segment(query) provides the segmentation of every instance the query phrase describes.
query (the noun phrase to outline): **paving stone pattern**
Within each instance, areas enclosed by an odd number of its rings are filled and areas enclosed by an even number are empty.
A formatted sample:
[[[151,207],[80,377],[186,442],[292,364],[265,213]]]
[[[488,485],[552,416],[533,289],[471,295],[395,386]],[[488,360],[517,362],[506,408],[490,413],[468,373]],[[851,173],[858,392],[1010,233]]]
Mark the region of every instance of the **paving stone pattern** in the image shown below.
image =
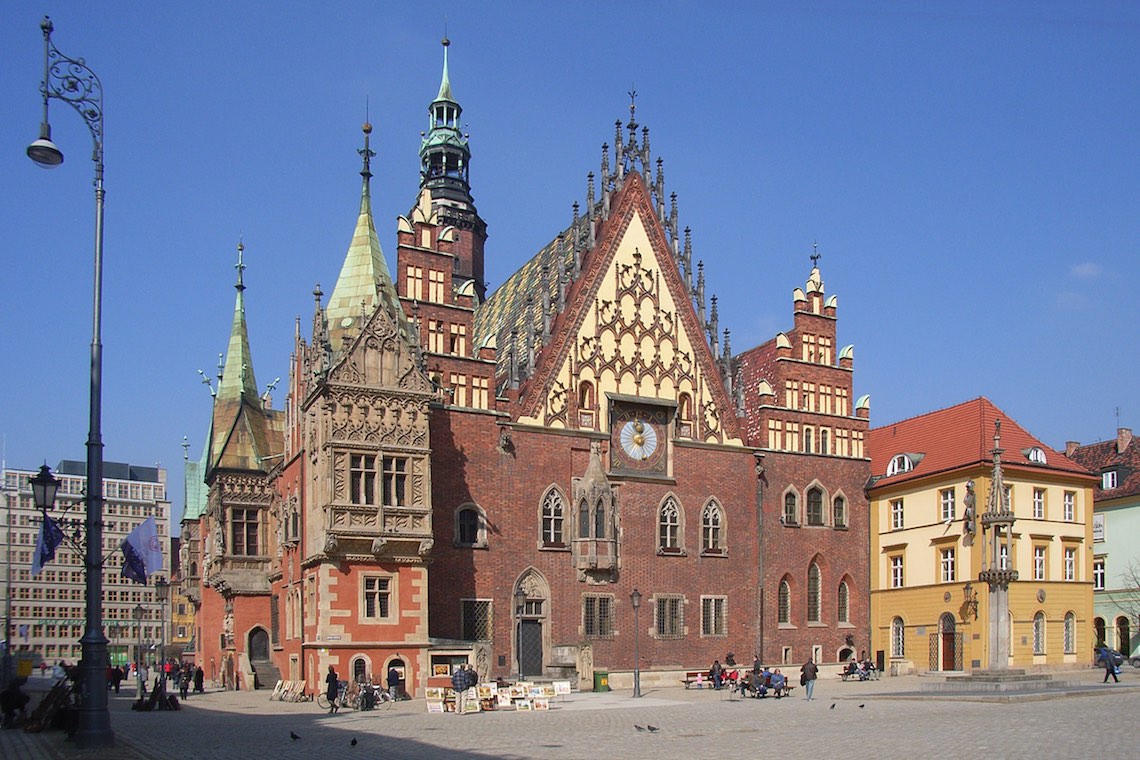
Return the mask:
[[[629,692],[577,693],[553,704],[550,712],[499,712],[465,715],[427,714],[423,700],[399,703],[389,710],[326,715],[313,703],[270,703],[267,692],[214,692],[192,696],[183,711],[139,714],[129,710],[130,700],[125,694],[111,699],[112,721],[118,742],[114,750],[81,752],[68,745],[59,731],[33,735],[0,730],[0,757],[26,760],[261,760],[311,760],[315,757],[472,760],[479,758],[570,760],[592,757],[647,759],[711,757],[754,760],[775,746],[782,758],[954,758],[987,756],[1009,758],[1135,757],[1137,743],[1127,717],[1140,714],[1140,671],[1125,670],[1120,685],[1100,685],[1103,671],[1087,671],[1074,676],[1086,688],[1082,696],[1005,704],[952,700],[920,693],[923,677],[886,678],[877,682],[843,682],[825,672],[810,703],[801,697],[731,700],[726,692],[655,688],[636,701]],[[659,731],[636,730],[651,725]]]

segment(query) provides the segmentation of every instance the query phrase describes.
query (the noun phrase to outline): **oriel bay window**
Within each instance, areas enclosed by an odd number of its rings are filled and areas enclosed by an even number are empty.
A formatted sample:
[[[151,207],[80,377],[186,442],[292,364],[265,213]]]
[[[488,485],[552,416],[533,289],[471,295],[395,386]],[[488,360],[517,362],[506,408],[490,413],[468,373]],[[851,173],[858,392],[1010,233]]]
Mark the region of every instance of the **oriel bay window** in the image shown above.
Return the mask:
[[[231,554],[235,556],[256,556],[258,552],[259,516],[257,509],[241,508],[232,508],[231,513]]]
[[[382,497],[384,506],[405,506],[409,504],[408,488],[409,484],[409,461],[408,457],[386,456],[382,460]]]
[[[350,456],[349,499],[352,504],[370,505],[375,504],[376,463],[376,457],[372,455],[355,454]]]

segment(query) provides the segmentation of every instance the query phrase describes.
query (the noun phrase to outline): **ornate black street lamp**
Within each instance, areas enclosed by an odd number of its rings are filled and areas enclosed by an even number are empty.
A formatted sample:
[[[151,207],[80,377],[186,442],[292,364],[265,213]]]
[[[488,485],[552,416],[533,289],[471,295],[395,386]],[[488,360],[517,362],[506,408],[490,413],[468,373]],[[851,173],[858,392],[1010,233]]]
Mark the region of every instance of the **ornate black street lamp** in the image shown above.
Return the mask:
[[[640,630],[638,620],[638,614],[642,599],[642,594],[635,588],[630,595],[631,604],[634,611],[634,658],[635,658],[633,675],[634,681],[633,694],[633,698],[639,698],[642,696],[640,688],[639,645]]]
[[[107,641],[102,628],[103,471],[103,445],[101,435],[102,362],[101,323],[104,190],[103,138],[104,134],[103,92],[100,80],[82,59],[72,59],[62,54],[51,40],[53,24],[46,15],[41,24],[44,41],[44,76],[41,86],[43,113],[39,138],[28,147],[27,155],[41,167],[52,168],[63,163],[63,154],[52,141],[48,112],[49,102],[53,97],[72,106],[88,126],[94,142],[96,220],[95,231],[93,319],[90,367],[89,406],[89,430],[86,467],[86,548],[85,561],[87,606],[80,668],[81,702],[78,710],[75,743],[80,748],[110,747],[115,743],[110,723],[106,683],[108,662]]]

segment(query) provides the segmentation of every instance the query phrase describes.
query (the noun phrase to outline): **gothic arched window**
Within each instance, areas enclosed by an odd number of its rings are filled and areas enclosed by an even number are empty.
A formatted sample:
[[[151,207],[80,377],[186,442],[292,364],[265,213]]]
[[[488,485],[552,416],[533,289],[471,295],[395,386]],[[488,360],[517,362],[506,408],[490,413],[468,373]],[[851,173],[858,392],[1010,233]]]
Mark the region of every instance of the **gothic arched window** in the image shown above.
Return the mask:
[[[824,525],[823,493],[821,489],[812,487],[807,494],[807,524],[813,526],[820,526]]]
[[[709,553],[723,553],[722,532],[722,510],[717,502],[711,501],[704,508],[702,514],[702,551]]]
[[[681,529],[679,508],[675,500],[670,497],[663,503],[659,513],[659,549],[666,552],[679,552],[681,548]]]
[[[543,545],[560,547],[565,545],[564,536],[564,503],[561,495],[557,489],[552,488],[545,496],[542,503],[542,534],[541,538]]]
[[[820,582],[820,569],[814,561],[809,567],[808,573],[807,594],[807,619],[809,623],[815,623],[820,622],[821,616]]]

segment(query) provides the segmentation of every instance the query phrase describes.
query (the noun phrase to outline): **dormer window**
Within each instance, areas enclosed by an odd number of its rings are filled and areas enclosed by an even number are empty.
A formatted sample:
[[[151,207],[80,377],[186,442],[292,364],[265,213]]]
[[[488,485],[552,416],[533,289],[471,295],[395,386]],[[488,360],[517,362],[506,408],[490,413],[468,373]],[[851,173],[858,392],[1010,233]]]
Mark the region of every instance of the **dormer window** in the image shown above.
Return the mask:
[[[1033,463],[1043,465],[1047,463],[1046,456],[1044,450],[1039,447],[1032,447],[1025,452],[1028,460]]]
[[[1118,484],[1118,474],[1116,470],[1109,471],[1102,472],[1102,490],[1109,490],[1117,488]]]
[[[909,472],[913,469],[913,462],[910,456],[906,454],[898,454],[892,458],[888,466],[886,473],[887,477],[899,474]]]

